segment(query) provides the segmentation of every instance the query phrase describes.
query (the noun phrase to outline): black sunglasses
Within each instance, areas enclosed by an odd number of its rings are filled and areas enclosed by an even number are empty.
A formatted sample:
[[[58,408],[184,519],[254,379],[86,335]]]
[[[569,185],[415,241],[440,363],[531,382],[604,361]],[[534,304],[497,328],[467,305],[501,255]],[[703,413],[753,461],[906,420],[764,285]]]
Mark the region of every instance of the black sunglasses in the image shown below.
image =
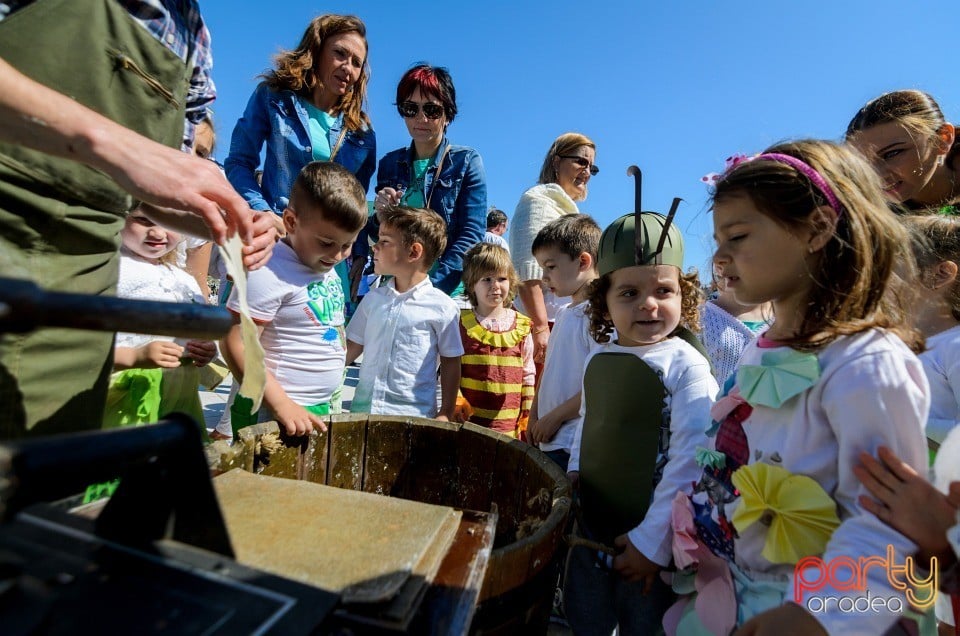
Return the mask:
[[[574,155],[559,155],[559,158],[572,160],[580,169],[588,168],[591,175],[596,176],[599,172],[599,166],[592,164],[586,158]]]
[[[405,118],[412,118],[417,117],[422,107],[423,114],[429,119],[435,120],[440,118],[444,113],[444,109],[442,105],[431,102],[428,102],[421,105],[411,101],[404,101],[397,105],[399,114]]]

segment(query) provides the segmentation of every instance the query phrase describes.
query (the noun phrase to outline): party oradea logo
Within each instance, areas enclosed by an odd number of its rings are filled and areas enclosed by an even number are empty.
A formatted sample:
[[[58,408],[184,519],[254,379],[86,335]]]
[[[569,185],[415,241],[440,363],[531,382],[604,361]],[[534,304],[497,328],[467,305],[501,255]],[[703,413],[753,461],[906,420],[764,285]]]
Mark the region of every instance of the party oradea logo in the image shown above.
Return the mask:
[[[794,602],[814,614],[820,614],[838,611],[844,613],[904,613],[904,599],[913,609],[922,612],[934,604],[938,587],[938,565],[936,557],[931,558],[927,575],[918,565],[913,557],[907,556],[902,564],[896,563],[894,546],[887,545],[885,556],[869,556],[856,559],[841,556],[825,561],[819,557],[805,557],[796,564],[794,575]],[[874,596],[868,586],[868,575],[875,570],[881,570],[892,588],[902,593],[888,596]],[[830,594],[816,594],[825,588],[829,590]]]

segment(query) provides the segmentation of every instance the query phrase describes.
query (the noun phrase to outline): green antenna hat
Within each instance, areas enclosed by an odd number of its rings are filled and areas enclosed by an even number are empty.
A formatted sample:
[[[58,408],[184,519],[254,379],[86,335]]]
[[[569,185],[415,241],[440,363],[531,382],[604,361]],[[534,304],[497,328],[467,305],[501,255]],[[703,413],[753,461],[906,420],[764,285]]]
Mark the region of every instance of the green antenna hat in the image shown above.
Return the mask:
[[[635,177],[635,211],[620,217],[604,230],[600,239],[598,254],[598,271],[601,276],[622,268],[640,265],[674,265],[683,270],[683,240],[679,229],[672,223],[681,199],[675,197],[667,217],[655,212],[641,212],[641,192],[642,176],[640,170],[635,166],[630,166],[626,172]]]

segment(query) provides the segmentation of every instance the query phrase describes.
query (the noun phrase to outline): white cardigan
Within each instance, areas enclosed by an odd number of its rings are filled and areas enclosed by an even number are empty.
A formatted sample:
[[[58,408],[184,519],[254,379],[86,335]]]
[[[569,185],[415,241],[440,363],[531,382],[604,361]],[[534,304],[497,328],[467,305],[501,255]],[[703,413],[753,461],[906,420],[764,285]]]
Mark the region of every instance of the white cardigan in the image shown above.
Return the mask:
[[[509,248],[514,266],[521,281],[540,279],[543,271],[532,254],[532,244],[539,231],[549,223],[564,216],[579,213],[577,205],[557,183],[535,185],[524,192],[519,201],[511,219],[509,238]]]

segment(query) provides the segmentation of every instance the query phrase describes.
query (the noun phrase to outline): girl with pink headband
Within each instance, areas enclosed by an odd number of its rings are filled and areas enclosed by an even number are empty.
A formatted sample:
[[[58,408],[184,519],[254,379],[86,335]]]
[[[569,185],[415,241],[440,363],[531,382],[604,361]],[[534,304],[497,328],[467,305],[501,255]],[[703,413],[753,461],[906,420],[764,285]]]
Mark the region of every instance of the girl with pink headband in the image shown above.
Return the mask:
[[[820,576],[833,563],[890,558],[900,567],[916,546],[861,507],[857,498],[865,492],[853,473],[860,452],[888,446],[919,472],[926,469],[924,429],[930,393],[920,363],[910,348],[920,348],[920,336],[908,326],[894,268],[899,276],[912,275],[905,230],[887,209],[878,178],[868,163],[852,149],[819,140],[780,144],[751,159],[734,161],[716,181],[713,204],[716,251],[714,263],[739,303],[772,303],[776,319],[772,326],[749,345],[713,408],[709,448],[697,449],[697,460],[703,471],[691,497],[678,492],[673,511],[674,589],[682,596],[663,618],[667,634],[715,633],[762,634],[884,633],[905,617],[909,604],[881,567],[871,567],[853,590],[848,569],[836,577]],[[844,610],[868,589],[872,598],[883,597],[886,605],[862,613]]]

